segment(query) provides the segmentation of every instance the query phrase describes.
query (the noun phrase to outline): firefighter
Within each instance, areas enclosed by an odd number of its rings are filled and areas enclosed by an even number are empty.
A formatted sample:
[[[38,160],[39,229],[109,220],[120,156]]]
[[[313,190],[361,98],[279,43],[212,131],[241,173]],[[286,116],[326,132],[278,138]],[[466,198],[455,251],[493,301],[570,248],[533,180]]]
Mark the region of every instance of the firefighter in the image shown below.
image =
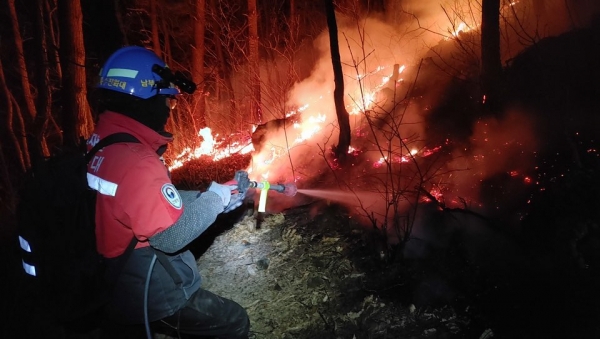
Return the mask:
[[[87,142],[88,151],[101,139],[113,133],[124,132],[133,135],[141,143],[120,143],[109,146],[98,153],[88,166],[88,185],[97,191],[96,218],[97,250],[108,262],[107,277],[115,285],[107,309],[109,319],[123,325],[146,324],[146,329],[162,326],[187,335],[226,338],[247,338],[250,324],[246,311],[236,302],[223,298],[201,288],[201,280],[195,259],[186,246],[213,224],[220,213],[229,212],[242,204],[244,196],[235,191],[236,187],[233,181],[223,184],[212,182],[206,192],[177,190],[172,183],[167,169],[162,161],[162,155],[174,137],[164,130],[180,91],[166,75],[173,75],[163,61],[152,51],[139,46],[128,46],[120,49],[111,55],[101,69],[96,96],[101,112],[94,132]],[[138,240],[134,250],[119,264],[133,236]]]

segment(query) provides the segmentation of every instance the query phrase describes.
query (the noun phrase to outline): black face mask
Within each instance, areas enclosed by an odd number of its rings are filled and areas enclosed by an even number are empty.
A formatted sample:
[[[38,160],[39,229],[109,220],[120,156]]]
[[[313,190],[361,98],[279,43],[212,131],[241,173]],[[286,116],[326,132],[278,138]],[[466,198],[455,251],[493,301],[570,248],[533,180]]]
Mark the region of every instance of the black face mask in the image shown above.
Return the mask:
[[[160,132],[164,131],[167,122],[170,115],[170,107],[167,106],[167,98],[170,96],[162,95],[156,95],[147,99],[142,99],[123,93],[106,90],[99,90],[96,95],[98,98],[98,104],[101,111],[108,110],[116,112],[130,117],[150,128],[155,131]]]
[[[124,113],[155,131],[160,132],[164,131],[165,127],[170,115],[170,109],[166,104],[166,96],[162,95],[157,95],[145,100],[139,100],[138,105],[128,113]]]

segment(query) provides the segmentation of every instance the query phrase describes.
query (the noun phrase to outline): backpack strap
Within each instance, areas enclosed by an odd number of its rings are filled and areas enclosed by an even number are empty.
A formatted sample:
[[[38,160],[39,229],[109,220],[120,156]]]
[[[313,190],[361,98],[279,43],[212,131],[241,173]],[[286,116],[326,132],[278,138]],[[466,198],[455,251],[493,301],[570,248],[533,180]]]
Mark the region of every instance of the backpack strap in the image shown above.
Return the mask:
[[[141,143],[137,138],[132,135],[128,133],[122,132],[111,134],[104,138],[99,141],[85,156],[86,164],[90,161],[99,150],[116,143],[130,142],[131,143]],[[118,276],[122,270],[129,257],[135,248],[138,242],[137,238],[134,235],[124,253],[120,256],[116,271]]]
[[[167,255],[161,251],[149,246],[156,255],[158,260],[163,267],[166,271],[171,277],[176,285],[180,285],[184,282],[183,281],[182,279],[168,259]]]
[[[100,140],[86,155],[86,163],[88,163],[99,150],[110,145],[117,143],[127,142],[134,143],[141,143],[137,138],[132,135],[128,133],[122,132],[118,132],[120,133],[115,133],[108,136]]]
[[[99,150],[112,144],[125,142],[136,143],[141,143],[138,139],[129,133],[121,132],[109,135],[98,142],[86,155],[86,163],[88,163]],[[151,247],[151,248],[156,254],[159,261],[174,281],[176,285],[182,284],[182,280],[164,253]],[[117,275],[119,275],[138,242],[137,238],[134,235],[125,252],[120,256],[117,271],[116,269]]]

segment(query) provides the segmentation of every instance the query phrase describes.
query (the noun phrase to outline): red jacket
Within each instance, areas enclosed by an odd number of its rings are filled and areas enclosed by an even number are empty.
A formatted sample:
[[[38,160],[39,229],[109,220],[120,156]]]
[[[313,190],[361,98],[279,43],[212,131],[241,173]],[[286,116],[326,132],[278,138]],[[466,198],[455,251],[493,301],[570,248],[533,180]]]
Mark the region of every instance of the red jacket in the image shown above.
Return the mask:
[[[134,234],[139,239],[136,248],[149,247],[148,238],[174,224],[184,211],[180,195],[172,184],[165,166],[157,153],[158,149],[166,145],[172,138],[163,136],[144,125],[124,115],[112,112],[103,112],[100,117],[93,135],[88,140],[88,152],[100,139],[117,132],[126,132],[137,138],[142,143],[121,143],[110,145],[96,154],[88,166],[88,184],[98,191],[96,210],[96,232],[98,252],[107,258],[113,258],[123,254]]]

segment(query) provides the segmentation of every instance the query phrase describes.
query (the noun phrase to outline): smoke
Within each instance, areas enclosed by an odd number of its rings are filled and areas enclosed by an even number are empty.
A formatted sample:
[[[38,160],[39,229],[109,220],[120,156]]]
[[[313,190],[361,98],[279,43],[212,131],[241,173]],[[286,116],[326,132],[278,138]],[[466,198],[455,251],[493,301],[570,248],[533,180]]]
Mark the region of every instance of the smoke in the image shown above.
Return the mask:
[[[419,150],[428,145],[426,138],[429,126],[425,122],[451,84],[451,77],[475,77],[471,74],[461,75],[460,71],[477,72],[477,64],[466,65],[471,69],[460,69],[467,64],[455,62],[465,54],[464,45],[454,40],[459,26],[462,31],[461,41],[474,42],[471,53],[464,61],[476,61],[478,57],[478,31],[481,13],[478,3],[473,1],[393,1],[385,15],[374,15],[357,19],[338,13],[338,41],[344,77],[346,111],[351,113],[350,119],[353,131],[352,146],[360,148],[362,162],[355,167],[367,172],[382,155],[372,144],[373,139],[382,137],[385,123],[373,130],[365,129],[365,106],[376,114],[385,115],[389,110],[381,109],[390,98],[395,102],[409,102],[394,109],[394,119],[400,119],[400,135],[409,136],[414,140],[413,148]],[[328,31],[324,30],[313,42],[314,52],[317,56],[309,76],[294,84],[288,93],[285,106],[295,108],[301,116],[301,123],[270,131],[266,147],[254,157],[251,172],[255,179],[266,179],[276,182],[302,182],[331,171],[324,160],[333,145],[337,144],[338,133],[333,96],[334,85]],[[462,127],[471,134],[463,147],[453,150],[451,159],[446,166],[451,174],[446,178],[454,196],[479,201],[480,183],[502,174],[518,176],[524,180],[538,146],[534,127],[536,122],[518,110],[512,110],[499,119],[475,120],[469,117],[461,121]],[[515,6],[504,5],[502,9],[503,18],[518,18],[516,26],[505,26],[503,33],[504,60],[514,57],[524,46],[517,47],[516,28],[523,30],[525,35],[556,34],[566,29],[569,14],[556,8],[566,9],[563,1],[553,0],[544,2],[532,1],[515,2]],[[395,64],[405,66],[400,74],[393,74]],[[396,83],[385,80],[397,76]],[[456,73],[450,74],[449,69],[440,69],[444,65]],[[468,98],[464,100],[475,102],[478,98]]]
[[[415,0],[393,2],[397,7],[393,15],[361,18],[359,22],[338,16],[340,51],[345,83],[345,103],[348,111],[364,109],[365,92],[380,92],[384,98],[403,99],[410,96],[410,103],[393,110],[396,118],[401,118],[400,135],[411,136],[416,150],[439,145],[450,154],[441,158],[443,175],[434,178],[445,189],[443,203],[448,207],[468,208],[476,213],[496,217],[502,213],[502,222],[517,214],[505,208],[524,207],[535,182],[536,155],[546,144],[535,115],[520,108],[511,108],[497,117],[480,118],[463,112],[473,110],[480,98],[469,97],[468,91],[449,93],[456,84],[449,77],[470,80],[477,79],[478,65],[477,31],[481,9],[468,6],[476,1],[447,2]],[[463,258],[477,268],[492,264],[496,272],[510,272],[513,257],[522,254],[512,238],[507,236],[508,223],[502,223],[502,229],[490,227],[488,222],[468,214],[454,214],[449,218],[436,202],[421,204],[418,212],[406,219],[415,224],[403,254],[408,258],[438,257],[442,255]],[[287,106],[302,108],[302,120],[324,116],[320,130],[311,138],[293,147],[290,152],[267,167],[269,179],[297,182],[300,189],[309,179],[331,172],[321,153],[337,141],[336,119],[333,98],[334,85],[327,31],[323,32],[313,43],[318,56],[310,76],[295,84],[288,94]],[[358,196],[372,214],[381,218],[386,212],[386,192],[373,192],[375,185],[366,178],[380,179],[374,174],[381,170],[373,166],[381,154],[374,149],[373,140],[384,136],[385,123],[373,129],[364,129],[364,116],[351,114],[353,146],[361,149],[353,165],[336,172],[335,177],[329,176],[324,192],[304,192],[348,206],[357,211],[363,222],[367,222],[353,194],[330,191],[338,179],[355,186]],[[504,16],[520,16],[520,21],[503,33],[503,61],[511,59],[524,48],[522,37],[555,35],[564,31],[572,24],[573,8],[566,9],[562,0],[534,1],[517,1],[517,6],[504,10]],[[449,300],[455,296],[450,284],[441,277],[427,277],[415,290],[415,301],[427,304],[434,299]],[[451,123],[437,122],[445,133],[434,134],[426,123],[445,96],[462,96],[465,101],[447,108],[444,117]],[[269,140],[270,146],[285,148],[293,142],[294,130],[278,131]],[[286,206],[306,201],[308,197],[301,189],[295,200],[275,195],[270,208]],[[384,84],[384,78],[391,76],[395,64],[407,66],[395,85]],[[472,54],[465,57],[465,46],[453,41],[454,33],[471,44]],[[272,150],[260,153],[258,162],[271,158]],[[412,206],[406,201],[402,201],[402,209]],[[458,249],[465,252],[459,254],[449,251]],[[430,145],[429,137],[439,144]],[[463,35],[455,31],[462,26]],[[392,238],[396,230],[389,230]],[[441,70],[440,65],[450,67]]]
[[[364,128],[365,120],[362,114],[366,107],[380,107],[384,105],[383,100],[390,100],[389,93],[393,93],[391,100],[398,102],[404,99],[415,77],[420,58],[428,51],[428,46],[438,42],[448,35],[447,28],[441,29],[443,13],[433,0],[427,3],[416,2],[403,11],[401,17],[392,18],[395,24],[388,23],[381,16],[355,19],[338,14],[338,33],[339,49],[344,77],[344,95],[346,110],[351,114],[350,120],[355,136],[360,127]],[[309,76],[294,84],[287,95],[286,106],[301,110],[302,122],[294,127],[270,131],[267,144],[260,153],[255,155],[251,171],[269,180],[288,181],[304,180],[329,170],[322,158],[338,140],[337,120],[333,98],[334,83],[328,31],[324,30],[313,42],[313,49],[318,56]],[[402,135],[423,135],[422,111],[427,104],[416,103],[402,109]],[[379,152],[371,152],[366,156],[369,161],[376,161],[381,156]],[[395,65],[402,66],[403,73],[393,74]],[[418,15],[421,28],[415,25],[415,19]],[[391,77],[397,77],[397,81],[392,83],[387,80]],[[302,136],[314,132],[314,136],[306,138]],[[380,93],[378,98],[369,97],[375,93]],[[421,82],[428,81],[421,75]],[[408,10],[415,11],[409,14]]]
[[[452,155],[452,160],[448,162],[447,166],[451,176],[453,194],[458,197],[467,198],[472,201],[480,201],[479,192],[479,184],[499,174],[505,174],[527,180],[527,175],[534,169],[536,160],[535,155],[539,147],[539,139],[535,127],[537,122],[529,115],[524,113],[517,109],[512,109],[502,118],[489,118],[478,121],[475,125],[473,134],[470,139],[467,147],[455,149]]]
[[[434,33],[415,27],[412,15],[404,14],[403,23],[392,25],[385,22],[383,18],[368,17],[356,20],[338,14],[338,40],[344,79],[346,110],[351,114],[350,121],[354,131],[365,123],[362,113],[365,107],[380,107],[384,105],[383,100],[390,100],[389,93],[394,93],[391,100],[398,102],[404,99],[415,77],[420,58],[427,52],[427,45],[443,39],[442,30]],[[327,170],[323,158],[323,153],[337,143],[338,133],[333,94],[335,84],[332,68],[328,31],[324,30],[313,42],[313,48],[318,57],[313,66],[310,76],[293,85],[287,96],[286,106],[301,110],[302,122],[294,128],[281,129],[269,133],[267,147],[254,157],[253,170],[255,174],[271,179],[287,181],[308,178]],[[421,112],[422,106],[416,104],[403,109],[403,133],[407,135],[422,135]],[[435,26],[424,5],[420,4],[416,10],[422,21],[430,27]],[[402,66],[402,74],[393,74],[395,65]],[[381,155],[375,151],[369,160],[374,161]],[[274,153],[278,159],[277,166],[271,166]],[[292,166],[300,172],[292,178]],[[388,79],[395,76],[399,80],[391,84]],[[279,157],[286,149],[290,149],[289,154]],[[315,136],[307,138],[302,136],[315,132]],[[381,93],[388,93],[388,98],[382,97]],[[380,93],[379,97],[370,97],[376,93]],[[298,139],[307,139],[300,143]]]

